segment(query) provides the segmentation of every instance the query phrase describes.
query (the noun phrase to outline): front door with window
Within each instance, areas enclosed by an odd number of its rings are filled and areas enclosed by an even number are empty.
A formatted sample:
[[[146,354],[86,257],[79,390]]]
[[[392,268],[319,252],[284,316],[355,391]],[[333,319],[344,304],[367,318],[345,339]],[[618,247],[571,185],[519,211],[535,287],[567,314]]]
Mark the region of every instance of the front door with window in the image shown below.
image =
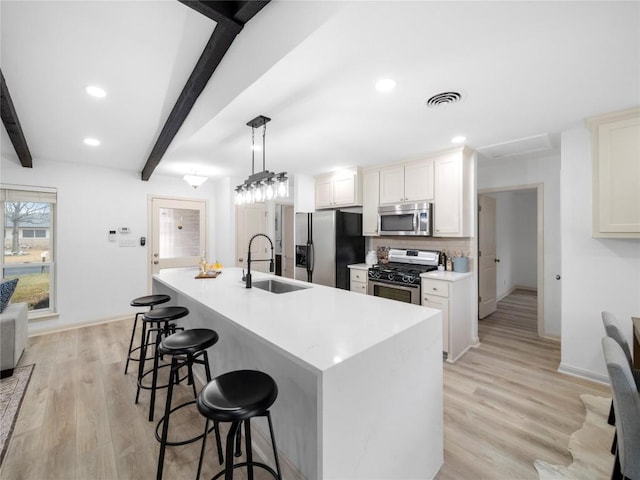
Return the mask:
[[[151,256],[151,270],[152,274],[158,273],[160,269],[194,266],[198,265],[202,255],[206,255],[206,201],[173,199],[153,197],[151,201],[152,235],[150,248]]]

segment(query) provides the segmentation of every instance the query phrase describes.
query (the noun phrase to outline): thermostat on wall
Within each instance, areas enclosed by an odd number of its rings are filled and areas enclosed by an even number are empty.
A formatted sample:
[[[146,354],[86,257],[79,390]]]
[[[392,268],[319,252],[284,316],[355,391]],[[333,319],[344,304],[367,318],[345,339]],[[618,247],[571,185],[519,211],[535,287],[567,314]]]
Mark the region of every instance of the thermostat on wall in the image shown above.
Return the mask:
[[[113,242],[116,241],[116,233],[117,233],[115,229],[112,229],[108,230],[108,240]]]
[[[130,233],[130,228],[128,227],[120,227],[120,233],[125,234],[126,234]]]

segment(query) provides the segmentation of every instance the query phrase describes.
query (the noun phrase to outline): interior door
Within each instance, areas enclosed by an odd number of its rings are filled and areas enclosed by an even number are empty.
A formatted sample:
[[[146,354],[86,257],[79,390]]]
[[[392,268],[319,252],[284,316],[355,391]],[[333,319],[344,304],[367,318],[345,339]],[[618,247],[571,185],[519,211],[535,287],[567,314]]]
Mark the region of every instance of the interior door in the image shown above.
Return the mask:
[[[497,287],[496,280],[497,276],[496,241],[496,202],[495,198],[485,195],[480,195],[478,199],[479,210],[478,215],[478,239],[479,277],[478,281],[479,293],[478,307],[479,317],[481,319],[496,311],[497,307],[496,297],[497,295]]]
[[[151,202],[151,225],[152,235],[150,249],[152,255],[151,262],[151,270],[155,275],[160,269],[194,266],[198,265],[201,257],[205,253],[206,239],[206,202],[199,200],[187,200],[152,197]]]
[[[260,203],[245,205],[236,207],[236,267],[247,269],[247,257],[249,241],[256,233],[262,233],[267,234],[266,209],[264,204]],[[263,237],[258,237],[253,241],[251,250],[252,262],[251,267],[252,271],[268,272],[269,262],[263,262],[259,261],[254,263],[253,260],[266,259],[270,258],[271,252],[271,248],[267,240]]]

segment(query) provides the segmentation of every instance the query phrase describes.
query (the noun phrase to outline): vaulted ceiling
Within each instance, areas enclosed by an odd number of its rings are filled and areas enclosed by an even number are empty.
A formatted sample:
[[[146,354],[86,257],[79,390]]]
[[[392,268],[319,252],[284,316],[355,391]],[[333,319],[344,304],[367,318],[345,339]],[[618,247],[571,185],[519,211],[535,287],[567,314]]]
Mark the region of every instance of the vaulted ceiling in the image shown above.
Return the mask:
[[[273,119],[267,126],[266,160],[269,170],[314,174],[345,166],[380,164],[448,148],[453,135],[466,135],[469,147],[480,148],[546,133],[557,150],[559,132],[581,123],[586,116],[640,105],[640,2],[502,2],[362,1],[356,2],[272,1],[262,8],[250,9],[249,18],[236,18],[247,2],[109,1],[61,1],[1,0],[0,65],[36,169],[42,162],[58,161],[127,169],[144,174],[179,176],[194,171],[212,178],[223,176],[245,177],[251,171],[249,120],[261,114]],[[212,35],[223,23],[227,28],[225,53],[183,122],[171,124],[163,145],[162,133]],[[424,103],[431,95],[451,91],[460,92],[461,102],[430,108]],[[3,126],[1,150],[3,157],[18,163],[18,157]],[[381,77],[391,77],[398,83],[392,92],[380,93],[373,86]],[[83,90],[88,84],[101,85],[108,93],[103,99],[89,98]],[[81,141],[87,136],[101,139],[100,147],[88,147]]]

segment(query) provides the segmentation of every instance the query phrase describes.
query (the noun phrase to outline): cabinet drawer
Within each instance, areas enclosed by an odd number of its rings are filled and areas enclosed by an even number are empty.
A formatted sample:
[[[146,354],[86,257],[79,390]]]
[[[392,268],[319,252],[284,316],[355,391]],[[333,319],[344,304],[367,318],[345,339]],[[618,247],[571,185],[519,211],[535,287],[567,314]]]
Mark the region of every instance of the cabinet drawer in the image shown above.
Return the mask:
[[[350,284],[350,290],[354,292],[366,294],[367,292],[367,284],[365,283],[353,281]]]
[[[350,269],[350,280],[353,282],[365,282],[366,284],[368,277],[368,272],[363,270],[354,269]]]
[[[431,279],[422,279],[422,294],[425,295],[429,294],[444,297],[449,297],[450,293],[449,292],[450,283],[446,281],[435,280]]]

